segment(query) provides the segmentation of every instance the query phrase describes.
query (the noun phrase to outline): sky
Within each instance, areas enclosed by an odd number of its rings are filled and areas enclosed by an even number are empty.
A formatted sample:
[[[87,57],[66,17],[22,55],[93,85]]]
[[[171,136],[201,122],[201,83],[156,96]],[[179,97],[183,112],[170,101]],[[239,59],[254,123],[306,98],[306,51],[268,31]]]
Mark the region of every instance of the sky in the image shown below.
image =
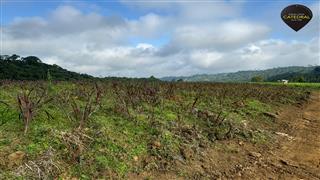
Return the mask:
[[[211,74],[244,70],[255,70],[286,66],[307,66],[320,64],[320,6],[319,1],[256,1],[218,0],[214,1],[204,0],[195,1],[145,0],[118,1],[98,0],[83,1],[75,0],[1,0],[1,54],[17,54],[21,56],[37,56],[45,63],[58,65],[69,70],[101,77],[110,76],[143,77],[185,76],[197,74]],[[304,28],[297,32],[288,27],[280,18],[281,10],[290,4],[301,4],[310,8],[313,13],[313,18]]]

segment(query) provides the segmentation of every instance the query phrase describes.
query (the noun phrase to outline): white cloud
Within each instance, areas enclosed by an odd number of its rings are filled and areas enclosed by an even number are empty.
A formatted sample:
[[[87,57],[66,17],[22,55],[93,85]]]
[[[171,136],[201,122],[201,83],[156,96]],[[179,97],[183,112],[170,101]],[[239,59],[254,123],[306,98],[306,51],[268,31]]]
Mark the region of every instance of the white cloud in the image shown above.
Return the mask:
[[[153,13],[149,13],[145,15],[136,20],[127,20],[128,25],[127,29],[130,36],[138,36],[148,38],[157,38],[158,35],[163,33],[168,30],[168,26],[170,23],[170,18],[166,17],[163,17]]]
[[[304,42],[298,41],[286,41],[275,39],[262,40],[253,44],[247,46],[239,50],[238,53],[243,62],[250,64],[249,68],[257,69],[266,68],[270,68],[278,66],[294,66],[319,65],[319,61],[318,61],[320,57],[319,52],[319,44],[316,43],[320,39],[313,39],[309,41]]]
[[[191,62],[193,64],[198,67],[203,68],[208,68],[213,65],[216,64],[214,63],[223,57],[222,53],[216,52],[210,52],[206,50],[197,50],[199,51],[192,52],[190,56]]]
[[[213,48],[221,50],[230,49],[236,48],[245,44],[265,37],[269,30],[269,28],[265,26],[260,24],[247,22],[243,21],[237,21],[233,20],[219,23],[199,25],[193,26],[187,26],[177,27],[172,40],[171,44],[169,44],[169,47],[172,46],[183,48]]]
[[[191,3],[186,4],[175,2],[175,13],[164,15],[154,13],[149,9],[159,9],[172,11],[172,7],[164,3],[160,7],[153,4],[139,4],[147,13],[135,19],[128,19],[116,16],[105,16],[95,12],[85,13],[73,6],[60,6],[46,17],[23,17],[17,18],[11,23],[4,27],[3,42],[3,54],[19,54],[23,56],[32,55],[38,56],[45,62],[52,64],[57,64],[65,68],[75,71],[100,76],[150,76],[189,75],[199,73],[212,73],[251,69],[260,69],[278,66],[298,65],[319,64],[319,36],[315,35],[315,39],[294,41],[290,40],[273,39],[269,37],[272,27],[243,18],[241,14],[243,4],[238,2],[202,3],[197,4]],[[169,38],[167,45],[161,46],[150,43],[159,41],[166,34]],[[141,41],[132,45],[131,38]]]

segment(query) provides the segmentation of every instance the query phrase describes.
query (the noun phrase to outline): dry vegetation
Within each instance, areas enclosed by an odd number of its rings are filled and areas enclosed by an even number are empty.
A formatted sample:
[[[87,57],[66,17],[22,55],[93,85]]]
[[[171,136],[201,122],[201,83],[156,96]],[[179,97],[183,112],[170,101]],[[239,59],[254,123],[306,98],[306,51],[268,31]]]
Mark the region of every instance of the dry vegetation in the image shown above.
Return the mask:
[[[143,82],[139,81],[85,82],[59,82],[49,83],[44,81],[30,82],[0,81],[0,179],[13,178],[20,176],[33,179],[69,178],[74,177],[83,179],[116,177],[121,178],[126,178],[130,175],[146,172],[171,172],[182,177],[197,177],[187,173],[176,164],[189,162],[202,156],[208,149],[215,148],[218,142],[225,142],[239,140],[254,144],[261,144],[266,143],[272,139],[272,124],[278,108],[288,104],[300,103],[308,98],[309,92],[302,88],[253,84],[194,83]],[[20,161],[10,166],[8,157],[18,151],[24,153],[17,157]]]

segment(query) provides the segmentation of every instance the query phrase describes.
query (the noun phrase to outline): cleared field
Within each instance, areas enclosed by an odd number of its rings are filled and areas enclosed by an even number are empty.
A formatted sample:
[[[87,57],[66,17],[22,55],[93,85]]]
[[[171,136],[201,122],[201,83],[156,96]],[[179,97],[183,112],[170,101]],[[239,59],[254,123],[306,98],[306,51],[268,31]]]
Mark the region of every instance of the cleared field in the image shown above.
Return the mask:
[[[200,173],[197,169],[191,170],[186,167],[196,167],[193,163],[212,157],[211,150],[216,150],[225,156],[236,151],[232,144],[241,142],[261,147],[273,141],[274,137],[274,122],[277,117],[279,108],[289,105],[303,103],[310,96],[310,91],[305,88],[293,88],[292,85],[248,84],[204,83],[176,83],[128,81],[130,82],[47,82],[43,81],[31,82],[23,82],[1,81],[0,89],[0,179],[4,179],[21,177],[34,179],[70,178],[92,179],[113,177],[124,178],[139,178],[156,177],[159,173],[168,174],[172,177],[192,178],[201,177],[213,178],[226,176],[209,171]],[[228,171],[220,165],[221,171]]]

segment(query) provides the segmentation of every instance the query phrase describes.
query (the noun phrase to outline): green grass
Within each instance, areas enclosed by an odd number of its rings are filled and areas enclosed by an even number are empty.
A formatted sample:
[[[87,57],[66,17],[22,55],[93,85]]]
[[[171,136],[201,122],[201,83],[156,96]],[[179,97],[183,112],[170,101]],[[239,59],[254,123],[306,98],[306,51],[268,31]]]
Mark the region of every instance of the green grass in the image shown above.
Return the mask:
[[[279,106],[289,103],[294,103],[305,96],[306,87],[318,87],[318,84],[298,84],[294,85],[290,84],[282,86],[278,84],[267,83],[275,86],[263,86],[252,84],[198,84],[178,83],[175,91],[174,98],[166,98],[167,84],[160,84],[160,103],[155,105],[144,102],[139,103],[137,107],[129,107],[131,117],[120,111],[118,106],[120,102],[112,90],[112,84],[103,84],[104,94],[100,108],[91,117],[81,132],[86,136],[78,136],[75,132],[79,122],[68,118],[71,111],[69,106],[60,106],[56,99],[62,91],[75,92],[82,86],[76,83],[64,82],[50,85],[49,95],[56,98],[41,108],[30,124],[30,128],[27,134],[23,134],[23,123],[19,116],[16,101],[16,95],[20,92],[19,83],[7,85],[0,89],[0,99],[8,103],[11,107],[0,103],[0,159],[6,159],[7,155],[16,151],[22,151],[26,153],[25,162],[31,161],[36,162],[45,156],[49,149],[54,149],[54,162],[59,165],[60,170],[55,170],[54,177],[77,177],[83,179],[95,179],[103,177],[112,176],[125,179],[128,174],[134,172],[141,172],[151,170],[171,170],[175,168],[172,163],[176,157],[181,157],[181,147],[198,147],[200,141],[208,143],[208,147],[214,147],[215,142],[209,137],[212,133],[220,137],[215,139],[227,139],[231,137],[223,137],[228,129],[228,124],[223,123],[214,127],[209,127],[207,120],[191,112],[191,106],[200,89],[202,94],[195,107],[200,111],[204,112],[208,111],[216,115],[221,111],[226,117],[226,122],[230,122],[239,132],[234,132],[233,138],[239,138],[254,143],[267,143],[271,138],[269,132],[260,130],[265,124],[269,125],[272,121],[267,117],[263,116],[263,112],[274,112]],[[83,150],[76,159],[72,158],[77,149],[76,142],[65,142],[63,134],[76,135],[83,144]],[[12,169],[0,163],[0,178],[16,178],[17,166]],[[131,96],[126,98],[139,98],[144,92],[146,84],[138,87],[142,92],[136,96]],[[35,178],[38,174],[23,174],[27,178]],[[243,105],[236,107],[235,102],[243,101]],[[44,110],[50,113],[54,118],[48,118]],[[90,88],[93,84],[85,84],[85,88]],[[80,103],[84,104],[85,100],[79,98]],[[243,127],[244,122],[248,123],[248,127]],[[31,83],[25,87],[35,85]],[[184,172],[182,169],[176,172]]]
[[[295,87],[308,88],[318,90],[320,90],[320,83],[314,83],[300,82],[302,83],[296,82],[290,82],[286,84],[281,83],[277,82],[260,82],[256,84],[264,84],[273,85],[280,86]]]

